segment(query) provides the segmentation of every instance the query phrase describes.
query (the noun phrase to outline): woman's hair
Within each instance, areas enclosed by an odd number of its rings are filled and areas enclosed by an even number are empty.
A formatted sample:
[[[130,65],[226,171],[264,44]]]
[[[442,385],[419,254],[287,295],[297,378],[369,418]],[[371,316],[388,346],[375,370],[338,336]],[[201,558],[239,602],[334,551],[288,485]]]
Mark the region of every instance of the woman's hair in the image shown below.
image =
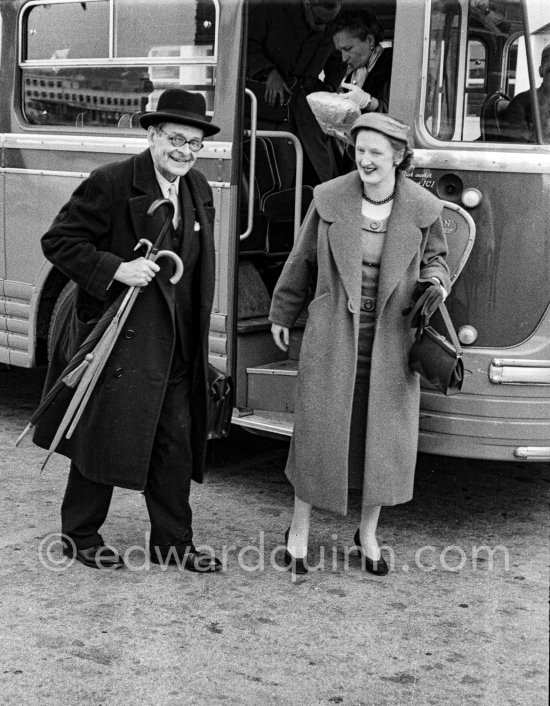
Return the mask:
[[[405,171],[413,164],[414,154],[412,150],[408,145],[400,140],[393,138],[387,136],[390,143],[395,151],[399,151],[404,150],[403,157],[401,161],[396,167],[396,171]]]
[[[344,31],[354,37],[358,38],[362,41],[366,41],[368,35],[372,35],[374,38],[375,45],[379,44],[383,39],[383,33],[375,16],[367,11],[357,12],[359,11],[343,11],[337,18],[331,26],[333,34]]]

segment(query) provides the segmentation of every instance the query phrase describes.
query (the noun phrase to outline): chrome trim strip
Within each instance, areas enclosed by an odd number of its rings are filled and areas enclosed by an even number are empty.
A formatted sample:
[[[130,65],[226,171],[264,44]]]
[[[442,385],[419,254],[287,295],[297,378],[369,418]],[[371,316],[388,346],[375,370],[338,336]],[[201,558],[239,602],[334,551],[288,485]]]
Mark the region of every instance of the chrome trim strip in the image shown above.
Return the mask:
[[[17,174],[37,176],[72,177],[82,179],[89,177],[89,172],[72,172],[48,170],[27,169],[17,168],[0,168],[0,174]],[[209,181],[210,188],[230,188],[230,182],[225,182]]]
[[[136,57],[73,59],[38,60],[27,60],[20,62],[21,69],[37,69],[46,68],[51,69],[53,65],[57,68],[77,68],[82,67],[86,68],[95,67],[120,67],[141,65],[146,62],[147,66],[152,66],[156,65],[165,66],[180,66],[193,65],[216,66],[217,64],[215,57],[209,56],[201,56],[184,58],[165,56],[167,57]],[[211,84],[214,90],[216,84]]]
[[[5,133],[0,136],[0,146],[7,149],[38,150],[55,150],[89,152],[122,153],[138,153],[144,150],[147,144],[145,134],[141,137],[129,137],[125,135],[120,135],[115,137],[82,135],[59,135],[32,133]],[[212,142],[206,141],[198,159],[231,159],[232,142]]]
[[[279,376],[289,376],[296,377],[298,373],[297,369],[266,368],[256,367],[246,367],[246,373],[249,374],[266,375],[270,376],[274,375]]]
[[[489,379],[491,383],[497,384],[550,385],[550,361],[532,360],[534,361],[512,359],[508,360],[502,359],[492,359],[489,369]]]
[[[443,149],[414,149],[414,167],[419,168],[427,167],[452,171],[467,170],[514,173],[550,173],[550,150],[546,153],[541,153],[541,145],[532,145],[533,150],[519,152],[496,150],[494,145],[477,145],[475,150],[458,149]]]
[[[519,447],[514,450],[514,457],[522,459],[535,459],[539,461],[546,461],[550,460],[550,447]]]
[[[44,170],[13,168],[0,168],[0,173],[11,174],[35,175],[44,176],[74,177],[81,179],[86,178],[89,174],[89,172],[70,172],[64,171]]]

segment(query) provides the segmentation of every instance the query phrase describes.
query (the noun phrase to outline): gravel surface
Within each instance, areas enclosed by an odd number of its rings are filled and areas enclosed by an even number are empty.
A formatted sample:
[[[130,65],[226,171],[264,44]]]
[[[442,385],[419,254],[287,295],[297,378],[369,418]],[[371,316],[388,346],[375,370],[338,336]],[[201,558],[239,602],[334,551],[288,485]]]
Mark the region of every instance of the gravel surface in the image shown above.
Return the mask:
[[[291,517],[292,491],[283,473],[287,444],[236,431],[230,440],[211,444],[207,483],[193,488],[195,542],[213,547],[226,566],[224,573],[204,576],[148,564],[144,550],[148,525],[143,495],[117,488],[103,536],[126,555],[129,567],[118,571],[97,571],[63,560],[59,545],[59,509],[68,462],[56,454],[40,474],[45,453],[27,441],[17,450],[13,444],[39,401],[43,370],[0,369],[0,577],[0,704],[5,705],[165,705],[330,704],[389,706],[416,704],[546,705],[548,701],[548,496],[550,477],[548,464],[502,464],[427,456],[419,456],[415,499],[406,505],[382,511],[379,535],[392,569],[383,579],[362,572],[357,558],[347,556],[360,513],[360,498],[355,492],[347,519],[316,511],[312,528],[309,557],[316,570],[294,580],[282,567],[282,539]]]

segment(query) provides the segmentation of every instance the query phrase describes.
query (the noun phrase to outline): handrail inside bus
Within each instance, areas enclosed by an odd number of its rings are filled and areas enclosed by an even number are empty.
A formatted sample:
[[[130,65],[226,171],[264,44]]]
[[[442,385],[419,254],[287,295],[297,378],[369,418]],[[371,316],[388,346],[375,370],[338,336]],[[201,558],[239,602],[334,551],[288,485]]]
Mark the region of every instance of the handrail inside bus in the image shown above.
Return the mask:
[[[536,140],[539,145],[545,144],[542,135],[542,127],[540,115],[540,111],[537,96],[535,71],[534,70],[534,62],[531,43],[531,38],[529,20],[527,9],[526,0],[521,0],[521,7],[524,31],[525,44],[528,72],[530,87],[530,94]]]
[[[253,92],[249,89],[245,88],[245,94],[251,99],[251,127],[250,131],[245,131],[245,135],[250,135],[251,139],[250,148],[249,173],[248,205],[247,224],[247,229],[240,236],[241,241],[246,239],[251,234],[253,227],[254,197],[254,183],[255,173],[256,151],[257,121],[257,99]]]
[[[256,162],[256,137],[266,137],[290,140],[293,144],[296,152],[296,170],[294,216],[294,241],[299,231],[301,221],[302,199],[303,171],[303,151],[300,141],[294,134],[285,131],[257,130],[257,99],[251,90],[245,88],[245,92],[251,100],[251,129],[243,133],[251,138],[250,152],[248,208],[247,221],[247,229],[240,236],[241,241],[249,237],[253,228],[254,198],[254,185]]]

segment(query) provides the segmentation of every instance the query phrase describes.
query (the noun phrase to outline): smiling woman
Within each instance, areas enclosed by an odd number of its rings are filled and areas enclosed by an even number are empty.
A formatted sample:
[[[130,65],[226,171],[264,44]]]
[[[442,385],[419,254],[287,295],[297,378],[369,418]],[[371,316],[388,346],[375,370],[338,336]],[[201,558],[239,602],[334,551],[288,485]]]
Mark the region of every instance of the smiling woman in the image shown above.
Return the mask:
[[[274,341],[283,351],[288,349],[289,333],[303,305],[311,271],[317,271],[315,296],[309,307],[298,368],[294,431],[286,471],[295,491],[294,517],[286,537],[286,562],[297,573],[307,572],[307,547],[312,506],[346,515],[349,488],[363,487],[361,522],[353,541],[367,571],[382,576],[389,571],[375,536],[381,507],[407,502],[412,498],[419,411],[419,377],[408,368],[407,359],[413,338],[411,323],[403,315],[420,283],[442,300],[451,283],[446,263],[447,245],[441,217],[442,202],[402,175],[410,159],[408,126],[386,115],[371,113],[360,116],[350,131],[357,151],[356,171],[316,187],[312,205],[277,284],[270,314]]]

